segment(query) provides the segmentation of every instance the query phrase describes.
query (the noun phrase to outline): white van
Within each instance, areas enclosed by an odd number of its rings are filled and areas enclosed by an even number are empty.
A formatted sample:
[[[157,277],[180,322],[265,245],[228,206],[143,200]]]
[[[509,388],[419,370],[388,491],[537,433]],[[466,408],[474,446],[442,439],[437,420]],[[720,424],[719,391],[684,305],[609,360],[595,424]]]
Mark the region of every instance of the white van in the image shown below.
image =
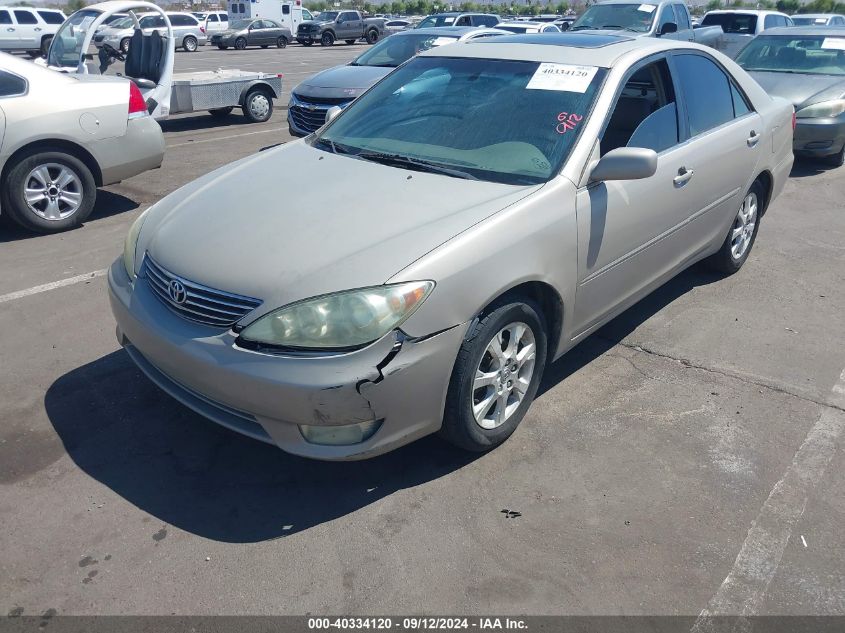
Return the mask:
[[[27,51],[34,57],[45,55],[52,39],[67,17],[61,10],[13,6],[0,6],[0,51]]]
[[[280,0],[231,0],[228,4],[228,17],[230,21],[259,18],[268,18],[278,22],[295,34],[300,22],[312,20],[312,14],[302,6],[301,0],[291,2]]]

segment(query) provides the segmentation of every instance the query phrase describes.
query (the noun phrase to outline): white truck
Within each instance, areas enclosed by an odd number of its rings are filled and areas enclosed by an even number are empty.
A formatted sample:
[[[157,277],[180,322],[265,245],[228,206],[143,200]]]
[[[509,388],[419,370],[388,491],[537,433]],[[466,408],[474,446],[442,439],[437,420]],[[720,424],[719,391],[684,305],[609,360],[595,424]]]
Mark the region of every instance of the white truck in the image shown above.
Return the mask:
[[[175,53],[173,28],[164,10],[155,4],[140,0],[111,0],[88,6],[72,14],[59,29],[52,41],[44,64],[57,71],[81,74],[105,73],[109,66],[116,61],[124,62],[123,76],[138,86],[148,113],[158,120],[172,114],[207,110],[214,115],[227,115],[237,106],[252,123],[268,121],[273,112],[273,100],[281,95],[282,75],[240,70],[224,70],[174,74]],[[124,13],[133,18],[135,26],[128,52],[124,53],[104,42],[98,51],[92,44],[92,39],[98,27],[116,13]],[[136,13],[156,12],[161,15],[166,27],[148,33],[142,32]],[[100,66],[92,65],[96,58]]]
[[[231,0],[228,4],[228,18],[230,22],[237,20],[259,18],[268,18],[280,23],[289,29],[292,34],[296,34],[298,25],[304,21],[309,21],[313,19],[312,14],[302,6],[301,0],[291,2],[280,0]]]

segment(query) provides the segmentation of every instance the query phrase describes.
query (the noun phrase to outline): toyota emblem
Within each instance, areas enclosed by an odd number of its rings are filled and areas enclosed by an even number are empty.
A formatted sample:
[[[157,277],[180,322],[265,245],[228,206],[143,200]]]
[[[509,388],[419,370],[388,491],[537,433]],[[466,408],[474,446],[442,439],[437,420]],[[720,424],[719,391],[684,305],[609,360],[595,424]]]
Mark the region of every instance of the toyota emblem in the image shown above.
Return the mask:
[[[169,282],[168,293],[171,300],[175,303],[180,305],[186,302],[187,296],[187,292],[185,287],[181,281],[175,279]]]

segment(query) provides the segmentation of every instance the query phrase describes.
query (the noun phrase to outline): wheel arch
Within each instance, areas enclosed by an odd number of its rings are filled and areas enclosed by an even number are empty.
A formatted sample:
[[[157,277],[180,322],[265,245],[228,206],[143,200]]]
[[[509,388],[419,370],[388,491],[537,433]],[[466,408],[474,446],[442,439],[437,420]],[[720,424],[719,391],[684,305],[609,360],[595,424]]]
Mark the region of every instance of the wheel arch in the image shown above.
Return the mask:
[[[268,82],[261,80],[255,80],[248,83],[242,90],[240,94],[238,103],[242,106],[245,104],[246,97],[254,88],[259,87],[265,88],[273,98],[280,98],[276,91]]]
[[[768,170],[764,170],[757,175],[753,182],[760,182],[764,190],[764,199],[762,202],[762,210],[760,214],[761,218],[766,212],[773,193],[774,180],[772,175]]]
[[[547,282],[536,280],[523,282],[503,291],[482,308],[474,318],[467,332],[468,336],[481,317],[507,302],[519,299],[528,299],[537,304],[540,308],[547,327],[547,358],[551,361],[554,357],[562,334],[564,318],[564,305],[562,297],[554,287]]]
[[[101,169],[97,161],[91,153],[81,146],[71,141],[60,139],[40,139],[26,144],[18,148],[9,156],[0,172],[0,182],[5,182],[9,170],[25,155],[37,151],[44,151],[57,150],[66,152],[84,163],[91,172],[97,187],[101,187],[103,182]]]

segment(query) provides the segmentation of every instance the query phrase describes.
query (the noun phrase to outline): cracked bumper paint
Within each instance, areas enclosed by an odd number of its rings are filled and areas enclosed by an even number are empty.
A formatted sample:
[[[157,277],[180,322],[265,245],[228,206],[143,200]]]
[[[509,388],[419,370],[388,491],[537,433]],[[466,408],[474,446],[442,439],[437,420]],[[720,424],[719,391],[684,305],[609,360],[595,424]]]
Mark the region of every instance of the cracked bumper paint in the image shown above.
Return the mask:
[[[440,427],[449,379],[467,324],[460,325],[423,340],[404,339],[393,332],[364,349],[341,355],[314,357],[284,357],[253,352],[235,347],[235,334],[184,321],[165,307],[142,282],[132,285],[119,258],[109,270],[109,297],[117,323],[117,338],[144,373],[170,395],[211,420],[256,439],[273,443],[287,452],[311,458],[331,460],[362,459],[383,453],[437,431]],[[331,426],[381,419],[381,428],[369,439],[356,445],[328,446],[306,442],[298,425]]]

